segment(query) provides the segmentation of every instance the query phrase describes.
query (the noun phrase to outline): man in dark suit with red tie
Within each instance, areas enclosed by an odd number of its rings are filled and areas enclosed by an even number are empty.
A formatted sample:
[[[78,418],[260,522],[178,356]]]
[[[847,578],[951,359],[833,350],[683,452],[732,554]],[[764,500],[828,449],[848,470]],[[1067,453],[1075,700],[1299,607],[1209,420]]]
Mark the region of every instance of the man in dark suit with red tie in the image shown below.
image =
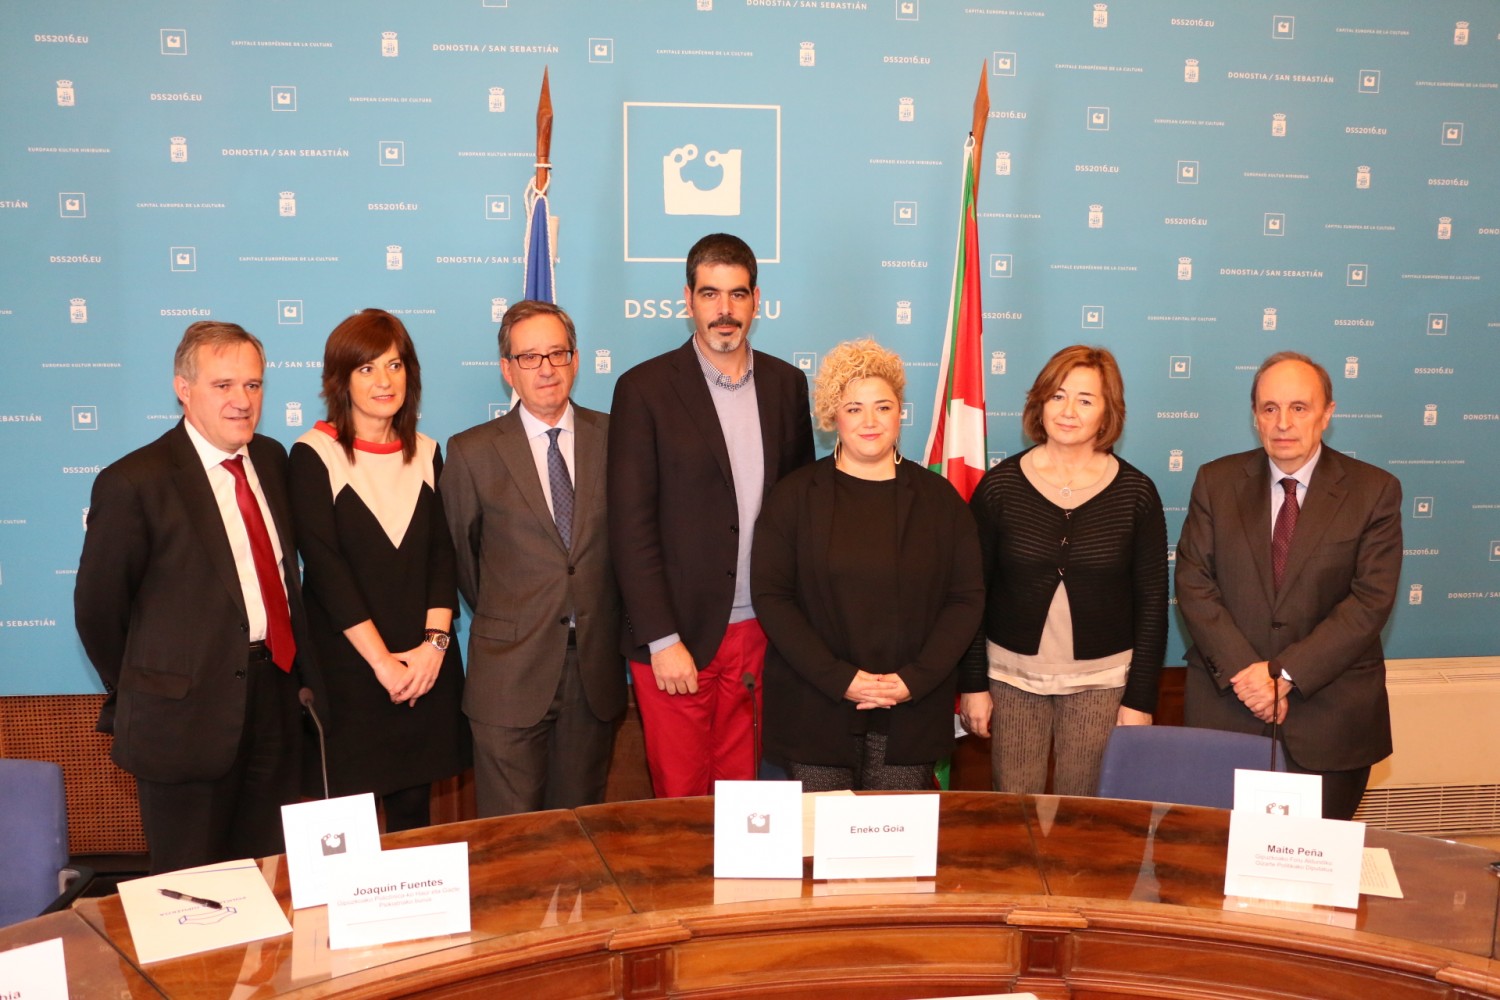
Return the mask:
[[[749,552],[755,521],[766,493],[781,477],[814,459],[806,377],[797,367],[750,348],[749,329],[760,303],[755,254],[743,240],[726,233],[701,238],[687,255],[685,297],[695,330],[686,344],[632,368],[617,381],[609,425],[608,512],[610,546],[626,612],[622,652],[629,657],[655,795],[665,797],[709,794],[716,779],[750,779],[756,776],[758,756],[752,733],[752,696],[759,703],[766,638],[755,618],[749,587]]]
[[[173,381],[184,419],[162,437],[105,468],[95,481],[75,592],[75,623],[87,654],[109,693],[98,727],[114,734],[112,759],[136,778],[153,873],[283,851],[279,807],[297,799],[301,734],[298,700],[305,628],[285,485],[286,450],[275,441],[255,434],[262,407],[264,352],[261,343],[237,324],[201,321],[187,328],[176,352]]]
[[[1371,766],[1393,751],[1381,633],[1394,605],[1402,556],[1401,487],[1391,474],[1326,447],[1321,441],[1335,409],[1328,372],[1304,355],[1284,351],[1265,359],[1252,384],[1253,417],[1263,448],[1213,461],[1199,470],[1176,555],[1176,596],[1193,643],[1188,651],[1185,715],[1188,725],[1261,734],[1279,723],[1290,770],[1322,774],[1325,818],[1352,819],[1367,784]]]

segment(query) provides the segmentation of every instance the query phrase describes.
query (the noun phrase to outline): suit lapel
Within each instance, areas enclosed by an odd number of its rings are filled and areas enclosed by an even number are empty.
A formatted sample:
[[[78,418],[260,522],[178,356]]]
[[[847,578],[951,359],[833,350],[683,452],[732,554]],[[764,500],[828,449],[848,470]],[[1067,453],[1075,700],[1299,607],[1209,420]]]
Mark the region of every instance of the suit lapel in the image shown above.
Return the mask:
[[[1345,472],[1340,455],[1325,445],[1321,456],[1314,469],[1293,536],[1284,573],[1281,594],[1287,594],[1291,591],[1300,571],[1310,556],[1321,544],[1323,537],[1337,516],[1349,491],[1344,483]]]
[[[592,412],[585,411],[574,405],[575,440],[574,445],[574,476],[575,496],[573,528],[573,542],[575,549],[593,528],[591,513],[595,509],[594,498],[604,490],[606,434]]]
[[[763,378],[756,387],[757,405],[759,417],[764,461],[763,467],[764,479],[762,494],[763,499],[779,478],[781,462],[780,451],[783,434],[780,424],[783,410],[771,386],[770,365],[758,362]]]
[[[513,409],[498,420],[496,426],[497,431],[493,444],[496,452],[538,523],[543,525],[559,548],[566,551],[541,485],[533,454],[517,409]]]
[[[690,341],[672,355],[671,362],[674,370],[671,385],[689,416],[689,424],[698,431],[719,465],[725,479],[732,482],[733,475],[726,443],[713,400],[692,342]]]
[[[242,615],[247,615],[243,592],[223,521],[205,469],[183,423],[179,423],[169,445],[173,467],[173,481],[181,497],[189,519],[202,542],[203,550]]]
[[[1270,483],[1268,459],[1263,449],[1247,454],[1243,470],[1244,475],[1236,485],[1239,494],[1238,503],[1246,547],[1263,589],[1268,607],[1274,605],[1276,593],[1271,556]]]

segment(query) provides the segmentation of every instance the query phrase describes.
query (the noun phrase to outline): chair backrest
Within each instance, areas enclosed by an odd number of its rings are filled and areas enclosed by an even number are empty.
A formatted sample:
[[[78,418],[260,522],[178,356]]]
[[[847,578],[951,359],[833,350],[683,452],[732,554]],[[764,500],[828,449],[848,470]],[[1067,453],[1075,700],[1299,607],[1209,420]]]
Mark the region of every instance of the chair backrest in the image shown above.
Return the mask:
[[[0,759],[0,868],[0,927],[37,916],[59,896],[59,873],[68,863],[67,819],[62,770],[55,764],[43,761]]]
[[[1234,769],[1286,770],[1284,751],[1268,737],[1216,730],[1155,725],[1151,726],[1117,726],[1111,734],[1104,753],[1097,795],[1102,797],[1156,801],[1227,808],[1233,807]],[[1276,766],[1270,767],[1274,749]]]

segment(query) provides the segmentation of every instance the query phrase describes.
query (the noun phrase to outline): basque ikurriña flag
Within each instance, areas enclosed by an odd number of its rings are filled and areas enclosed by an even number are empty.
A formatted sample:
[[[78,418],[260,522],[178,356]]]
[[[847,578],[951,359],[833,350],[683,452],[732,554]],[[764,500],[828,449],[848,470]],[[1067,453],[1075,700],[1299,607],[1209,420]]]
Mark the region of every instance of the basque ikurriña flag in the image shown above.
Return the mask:
[[[984,399],[982,317],[980,290],[980,264],[976,207],[979,164],[982,152],[983,126],[989,105],[985,79],[982,73],[974,110],[975,129],[965,141],[961,208],[949,309],[938,380],[931,432],[923,458],[928,468],[950,480],[966,501],[972,494],[986,468],[986,413]]]

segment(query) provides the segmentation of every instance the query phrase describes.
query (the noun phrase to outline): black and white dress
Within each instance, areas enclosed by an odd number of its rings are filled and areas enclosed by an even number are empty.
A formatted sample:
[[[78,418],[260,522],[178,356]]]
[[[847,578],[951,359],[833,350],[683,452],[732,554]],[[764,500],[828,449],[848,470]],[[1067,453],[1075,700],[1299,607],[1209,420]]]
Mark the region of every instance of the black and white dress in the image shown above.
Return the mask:
[[[332,795],[372,792],[378,796],[459,774],[470,762],[468,729],[460,710],[464,675],[458,642],[450,644],[434,687],[413,706],[393,704],[369,665],[346,638],[343,630],[369,619],[393,654],[412,649],[423,641],[428,608],[457,606],[455,558],[436,485],[442,464],[437,442],[420,433],[414,459],[404,463],[399,441],[390,445],[355,441],[355,461],[349,461],[331,426],[321,420],[294,444],[289,457],[289,487],[304,570],[304,600],[330,703],[322,709],[327,730],[328,778]]]

